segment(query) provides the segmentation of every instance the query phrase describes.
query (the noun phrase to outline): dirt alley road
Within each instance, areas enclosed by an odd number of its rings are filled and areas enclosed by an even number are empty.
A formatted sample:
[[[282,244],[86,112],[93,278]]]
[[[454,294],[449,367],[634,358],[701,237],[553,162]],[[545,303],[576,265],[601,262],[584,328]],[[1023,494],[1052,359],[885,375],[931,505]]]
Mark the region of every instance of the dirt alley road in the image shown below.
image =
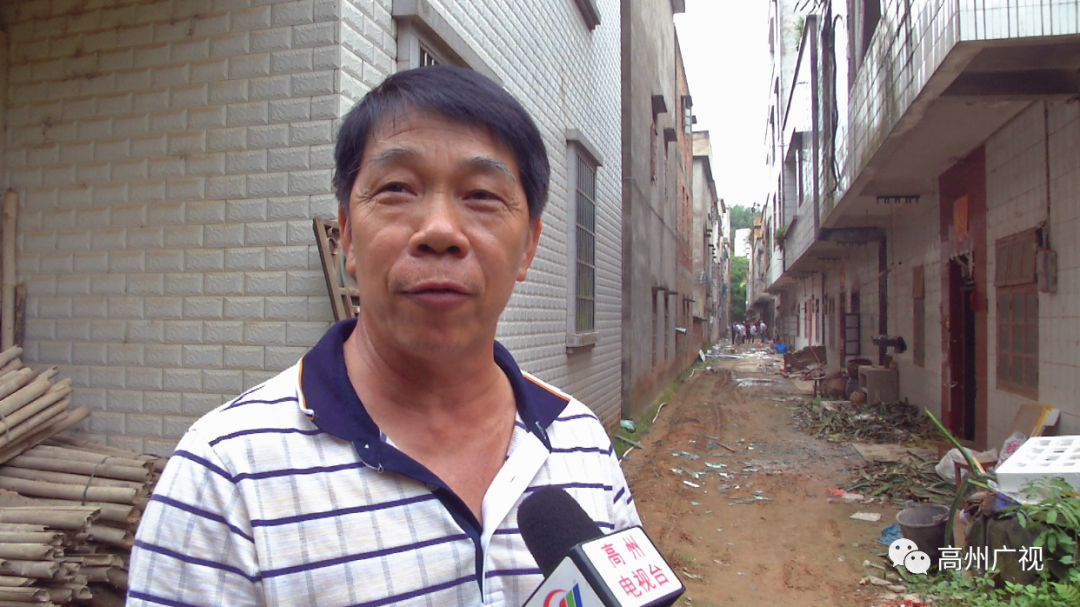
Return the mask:
[[[850,471],[864,462],[851,446],[837,446],[795,430],[790,408],[810,396],[799,392],[793,383],[777,374],[758,372],[762,359],[751,356],[740,360],[708,360],[713,370],[698,369],[663,408],[651,430],[639,439],[644,448],[631,450],[622,462],[645,528],[688,587],[678,604],[702,607],[725,605],[772,606],[848,605],[866,607],[881,594],[875,589],[858,585],[866,570],[862,561],[880,562],[875,552],[885,548],[876,544],[881,528],[895,521],[896,508],[880,505],[829,503],[827,488],[840,486],[850,479]],[[882,513],[882,521],[876,524],[848,518],[857,511]]]

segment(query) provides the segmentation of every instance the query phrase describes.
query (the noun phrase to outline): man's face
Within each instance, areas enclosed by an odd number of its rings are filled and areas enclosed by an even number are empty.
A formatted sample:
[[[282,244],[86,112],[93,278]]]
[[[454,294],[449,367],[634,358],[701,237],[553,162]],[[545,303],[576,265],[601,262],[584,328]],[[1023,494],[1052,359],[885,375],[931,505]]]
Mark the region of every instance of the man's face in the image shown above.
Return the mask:
[[[366,144],[363,163],[351,190],[349,218],[340,217],[346,270],[357,279],[364,327],[381,343],[396,343],[406,351],[424,356],[451,353],[493,341],[498,318],[510,297],[515,282],[523,280],[536,251],[541,228],[539,219],[530,222],[527,201],[513,154],[485,131],[430,114],[411,112],[394,120],[384,120]]]

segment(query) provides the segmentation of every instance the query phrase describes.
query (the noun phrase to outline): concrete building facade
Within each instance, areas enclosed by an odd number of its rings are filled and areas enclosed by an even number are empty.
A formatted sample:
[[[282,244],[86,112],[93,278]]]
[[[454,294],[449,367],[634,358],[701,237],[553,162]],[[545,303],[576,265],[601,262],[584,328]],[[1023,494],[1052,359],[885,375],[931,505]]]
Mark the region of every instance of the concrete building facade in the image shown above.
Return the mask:
[[[752,228],[739,228],[734,231],[734,244],[733,242],[734,254],[737,257],[744,257],[749,259],[751,255],[752,245]]]
[[[107,0],[71,1],[13,0],[0,6],[4,35],[0,48],[0,115],[4,122],[0,175],[19,194],[18,277],[28,285],[25,361],[35,366],[55,365],[75,382],[74,401],[95,411],[83,429],[113,445],[165,454],[198,416],[294,363],[325,331],[332,319],[310,218],[336,214],[330,183],[336,128],[343,115],[372,87],[396,70],[439,62],[469,66],[498,80],[527,107],[541,128],[553,170],[541,245],[527,282],[519,285],[502,319],[498,335],[526,369],[574,394],[613,427],[623,410],[623,228],[620,93],[621,6],[617,0],[560,0],[540,3],[434,0]]]
[[[676,42],[673,15],[685,10],[682,0],[643,2],[622,0],[622,180],[623,222],[622,259],[623,383],[622,387],[623,417],[637,418],[681,372],[675,331],[682,300],[679,290],[679,184],[685,164],[680,139],[683,103],[679,96],[676,71]]]
[[[728,240],[722,232],[727,222],[727,212],[723,201],[719,198],[712,170],[712,157],[711,140],[708,131],[695,131],[693,135],[693,228],[691,238],[694,277],[693,304],[692,314],[695,325],[700,324],[706,342],[715,343],[723,336],[728,336],[726,328],[730,323],[730,292],[728,286],[730,279]]]
[[[677,300],[676,329],[676,364],[680,370],[691,363],[706,340],[707,332],[703,324],[694,320],[693,307],[695,302],[694,291],[694,259],[691,244],[694,230],[693,173],[693,123],[692,102],[680,45],[677,34],[675,40],[675,71],[677,110],[675,120],[676,149],[675,192],[677,203],[677,277],[676,282]]]
[[[825,344],[832,368],[854,358],[867,358],[877,365],[894,363],[899,375],[900,396],[939,414],[953,433],[982,447],[999,446],[1020,403],[1043,402],[1062,410],[1061,434],[1080,434],[1080,411],[1075,400],[1080,335],[1074,311],[1080,304],[1080,252],[1074,239],[1080,221],[1078,147],[1080,124],[1072,75],[1080,65],[1080,30],[1075,19],[1080,3],[1054,0],[1039,8],[1017,1],[957,3],[939,0],[885,2],[822,2],[806,19],[789,106],[809,108],[809,112],[787,114],[776,162],[788,155],[804,158],[794,165],[797,187],[780,189],[778,200],[804,197],[784,238],[784,270],[771,277],[769,289],[779,296],[782,316],[794,330],[793,345]],[[878,335],[904,338],[904,349],[876,339]]]

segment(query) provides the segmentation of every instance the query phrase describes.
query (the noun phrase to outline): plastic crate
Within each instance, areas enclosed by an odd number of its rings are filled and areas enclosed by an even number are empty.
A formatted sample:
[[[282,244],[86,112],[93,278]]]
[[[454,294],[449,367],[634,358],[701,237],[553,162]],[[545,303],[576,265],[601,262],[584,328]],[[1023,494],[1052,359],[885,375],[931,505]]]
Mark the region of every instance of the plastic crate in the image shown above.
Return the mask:
[[[1057,436],[1053,437],[1034,437],[1028,440],[996,470],[998,485],[1002,491],[1012,494],[1019,493],[1033,480],[1051,477],[1061,477],[1074,487],[1080,487],[1080,436]]]

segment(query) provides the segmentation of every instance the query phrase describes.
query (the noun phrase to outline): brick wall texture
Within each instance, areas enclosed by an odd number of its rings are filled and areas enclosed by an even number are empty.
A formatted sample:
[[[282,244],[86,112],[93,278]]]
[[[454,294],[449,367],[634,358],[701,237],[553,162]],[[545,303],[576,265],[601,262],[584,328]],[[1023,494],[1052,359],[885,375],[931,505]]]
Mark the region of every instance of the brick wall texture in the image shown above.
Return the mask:
[[[324,333],[332,317],[309,219],[336,213],[330,187],[336,126],[352,104],[395,69],[396,42],[391,0],[303,0],[295,3],[254,0],[11,0],[0,7],[8,41],[4,152],[5,180],[20,193],[18,275],[28,286],[25,360],[36,367],[56,365],[75,382],[74,401],[95,411],[83,429],[117,446],[166,454],[196,417],[292,364]],[[507,89],[525,103],[542,130],[553,167],[551,194],[540,251],[527,282],[517,287],[498,334],[528,370],[573,392],[611,424],[618,420],[620,347],[619,20],[616,0],[599,1],[602,24],[590,33],[572,0],[508,6],[505,2],[432,0],[431,4],[502,78]],[[591,352],[566,355],[566,129],[583,131],[604,157],[598,176],[598,344]]]

